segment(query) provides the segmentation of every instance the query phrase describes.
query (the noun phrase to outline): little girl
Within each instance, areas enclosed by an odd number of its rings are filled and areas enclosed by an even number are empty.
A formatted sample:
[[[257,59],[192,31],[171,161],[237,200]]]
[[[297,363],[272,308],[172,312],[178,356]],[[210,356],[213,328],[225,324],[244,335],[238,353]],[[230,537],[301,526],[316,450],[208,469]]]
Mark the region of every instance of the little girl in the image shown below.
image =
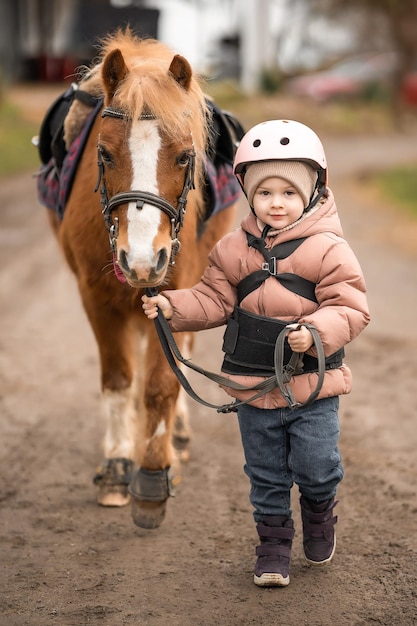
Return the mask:
[[[243,138],[236,153],[234,169],[251,209],[239,228],[223,237],[211,251],[208,265],[199,283],[190,289],[165,291],[154,297],[143,296],[143,309],[150,319],[156,318],[158,306],[174,331],[195,331],[227,324],[223,347],[225,354],[222,370],[228,377],[250,387],[274,373],[274,343],[281,329],[290,324],[284,358],[287,363],[292,352],[303,353],[302,369],[296,372],[289,384],[292,403],[276,388],[253,401],[253,392],[225,388],[234,398],[249,402],[238,404],[238,419],[245,456],[245,470],[251,485],[250,496],[260,544],[256,549],[255,584],[261,586],[285,586],[289,584],[290,556],[294,530],[290,500],[291,488],[295,482],[300,492],[304,555],[309,564],[319,566],[328,564],[334,555],[336,543],[334,526],[337,520],[333,513],[337,488],[344,475],[339,448],[339,395],[351,392],[351,371],[343,361],[343,347],[357,336],[370,321],[364,280],[358,261],[344,238],[332,192],[327,186],[327,164],[322,142],[310,128],[296,121],[274,120],[255,125]],[[305,406],[317,384],[318,370],[317,354],[309,325],[318,330],[326,358],[326,369],[321,389],[316,400]]]

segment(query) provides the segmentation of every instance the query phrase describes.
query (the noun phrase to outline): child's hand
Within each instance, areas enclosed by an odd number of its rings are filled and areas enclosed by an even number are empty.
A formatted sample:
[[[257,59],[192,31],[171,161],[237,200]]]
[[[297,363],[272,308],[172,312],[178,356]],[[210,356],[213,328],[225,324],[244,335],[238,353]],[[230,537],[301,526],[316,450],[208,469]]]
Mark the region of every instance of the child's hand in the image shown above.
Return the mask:
[[[143,304],[142,307],[146,315],[149,319],[153,319],[157,317],[158,313],[158,307],[162,312],[166,319],[170,319],[173,314],[173,310],[168,299],[160,294],[149,298],[145,293],[142,297]]]
[[[289,345],[294,352],[305,352],[312,346],[314,342],[313,337],[309,330],[304,326],[300,326],[298,330],[290,330],[287,336]]]

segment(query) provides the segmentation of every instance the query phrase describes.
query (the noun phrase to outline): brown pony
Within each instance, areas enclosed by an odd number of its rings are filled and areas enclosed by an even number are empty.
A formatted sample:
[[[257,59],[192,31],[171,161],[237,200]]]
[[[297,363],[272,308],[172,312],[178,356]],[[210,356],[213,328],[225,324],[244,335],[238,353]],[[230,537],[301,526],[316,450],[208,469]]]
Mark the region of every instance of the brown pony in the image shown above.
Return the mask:
[[[98,503],[105,506],[123,506],[131,499],[133,520],[139,527],[152,528],[159,526],[165,514],[166,501],[178,476],[178,461],[186,459],[189,434],[186,405],[177,380],[162,353],[153,323],[143,316],[140,298],[145,288],[160,286],[175,288],[187,287],[198,281],[212,246],[232,226],[235,214],[234,202],[204,223],[205,203],[203,175],[209,113],[204,93],[187,60],[156,40],[140,40],[128,30],[107,37],[103,42],[100,59],[79,84],[83,91],[103,98],[101,113],[95,118],[75,176],[62,221],[50,210],[50,219],[68,263],[77,279],[82,302],[95,335],[100,355],[103,411],[105,419],[104,453],[105,461],[95,479],[98,489]],[[65,141],[70,146],[89,108],[83,100],[74,100],[65,122]],[[176,338],[182,351],[191,349],[192,337],[183,333]]]

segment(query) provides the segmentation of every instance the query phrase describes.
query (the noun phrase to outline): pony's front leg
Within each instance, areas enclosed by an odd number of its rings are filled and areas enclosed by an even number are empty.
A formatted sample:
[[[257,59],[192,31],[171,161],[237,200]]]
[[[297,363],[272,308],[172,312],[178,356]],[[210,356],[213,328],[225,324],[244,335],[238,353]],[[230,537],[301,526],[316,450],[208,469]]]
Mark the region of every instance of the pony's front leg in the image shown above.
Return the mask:
[[[138,424],[138,413],[140,409],[141,382],[137,354],[141,352],[141,339],[140,334],[132,322],[120,315],[110,316],[109,310],[102,306],[101,310],[107,310],[108,315],[103,322],[103,315],[97,315],[94,307],[88,308],[88,300],[84,299],[85,307],[96,337],[100,354],[102,391],[102,411],[105,421],[105,431],[103,443],[105,461],[97,471],[94,481],[98,488],[97,503],[104,506],[125,506],[130,500],[128,488],[138,458],[135,455],[139,433]]]
[[[128,486],[133,475],[135,442],[137,438],[136,428],[137,416],[136,402],[137,394],[134,383],[127,388],[122,390],[104,389],[102,395],[103,413],[105,417],[106,429],[104,439],[104,450],[105,460],[102,466],[98,469],[94,481],[98,486],[97,503],[104,506],[124,506],[131,500],[128,491]]]
[[[144,379],[142,424],[139,455],[140,467],[132,479],[129,489],[132,499],[132,516],[135,524],[144,528],[157,528],[165,517],[167,499],[173,492],[173,488],[179,480],[179,460],[173,445],[173,432],[180,386],[161,349],[153,325],[149,331],[146,371]],[[180,346],[184,339],[180,335],[177,339]]]

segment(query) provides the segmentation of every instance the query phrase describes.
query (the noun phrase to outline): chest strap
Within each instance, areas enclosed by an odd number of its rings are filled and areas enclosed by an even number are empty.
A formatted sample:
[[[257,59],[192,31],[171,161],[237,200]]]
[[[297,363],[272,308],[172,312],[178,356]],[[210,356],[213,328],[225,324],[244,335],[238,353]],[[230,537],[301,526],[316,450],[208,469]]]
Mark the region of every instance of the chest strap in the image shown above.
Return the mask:
[[[237,286],[238,305],[250,293],[260,287],[266,279],[272,276],[278,280],[286,289],[309,300],[317,303],[315,292],[315,283],[293,273],[277,273],[278,265],[277,261],[287,258],[307,239],[306,237],[288,241],[278,244],[271,249],[266,249],[264,237],[258,238],[253,235],[246,233],[248,245],[260,251],[266,260],[261,269],[250,274],[241,280]]]

